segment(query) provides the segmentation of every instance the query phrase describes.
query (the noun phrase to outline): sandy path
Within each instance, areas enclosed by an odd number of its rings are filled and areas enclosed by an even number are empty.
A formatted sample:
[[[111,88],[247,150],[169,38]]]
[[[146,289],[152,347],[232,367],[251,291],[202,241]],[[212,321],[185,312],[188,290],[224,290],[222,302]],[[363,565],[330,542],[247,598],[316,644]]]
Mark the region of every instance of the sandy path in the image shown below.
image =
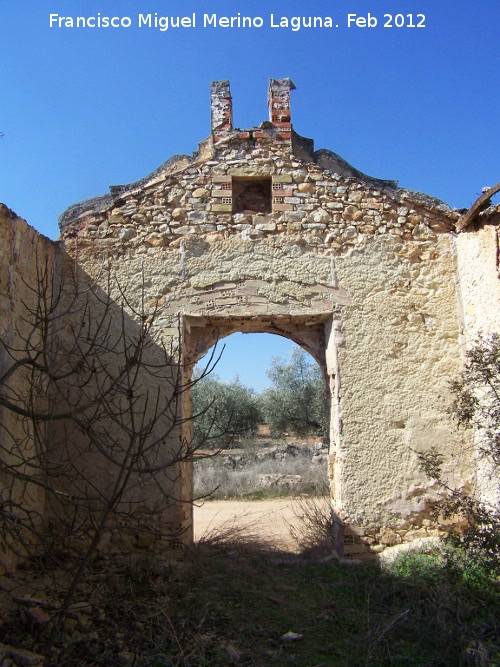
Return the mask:
[[[290,499],[272,499],[274,500],[250,501],[206,501],[199,507],[194,507],[194,528],[195,540],[199,539],[203,534],[217,528],[235,526],[239,527],[243,525],[247,527],[249,533],[256,534],[271,540],[276,547],[290,551],[296,550],[296,545],[290,535],[289,524],[297,520],[292,508]]]

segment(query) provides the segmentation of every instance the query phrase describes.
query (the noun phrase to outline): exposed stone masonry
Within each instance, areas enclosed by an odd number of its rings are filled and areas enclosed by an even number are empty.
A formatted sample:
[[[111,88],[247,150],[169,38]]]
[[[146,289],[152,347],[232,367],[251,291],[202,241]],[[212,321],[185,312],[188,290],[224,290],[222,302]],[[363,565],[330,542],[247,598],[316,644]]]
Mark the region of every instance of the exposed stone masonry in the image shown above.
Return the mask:
[[[273,252],[288,257],[292,246],[295,257],[307,250],[313,264],[308,275],[306,268],[301,268],[299,281],[307,285],[307,295],[295,280],[281,285],[287,292],[287,303],[275,303],[274,313],[290,313],[296,307],[335,309],[335,304],[349,298],[332,280],[332,264],[325,258],[335,258],[372,242],[373,238],[390,238],[398,255],[414,264],[434,257],[436,235],[450,229],[457,215],[436,199],[430,206],[408,191],[385,185],[374,185],[368,176],[365,182],[322,169],[312,161],[299,160],[272,137],[257,142],[241,141],[217,151],[217,159],[191,160],[187,169],[184,158],[179,159],[179,171],[171,163],[164,174],[155,173],[150,183],[124,190],[106,210],[89,210],[70,221],[63,215],[62,237],[71,251],[71,238],[77,235],[80,260],[101,253],[115,259],[139,260],[164,254],[165,260],[179,267],[169,275],[157,297],[164,302],[167,291],[173,312],[187,305],[201,315],[218,314],[222,308],[235,307],[238,314],[264,311],[259,305],[269,300],[274,280],[281,275],[276,267],[276,274],[265,279],[259,271],[249,272],[243,285],[237,275],[213,284],[200,278],[197,266],[215,244],[225,248],[232,237],[241,247],[241,252],[250,251],[249,243],[264,242],[270,247],[279,242]],[[239,199],[237,187],[254,185],[259,193],[268,179],[272,200],[269,213],[252,211],[250,205],[242,211],[232,212]],[[280,250],[281,240],[286,240],[287,247]],[[336,292],[332,300],[332,287]]]
[[[331,410],[328,468],[339,543],[345,538],[345,554],[357,555],[416,537],[435,534],[439,527],[430,520],[429,504],[436,496],[436,488],[419,469],[416,453],[436,443],[443,449],[450,482],[459,486],[475,476],[473,451],[449,421],[449,382],[461,369],[464,344],[480,330],[495,330],[500,309],[498,263],[497,211],[482,212],[475,225],[457,236],[458,213],[430,196],[397,187],[397,182],[374,178],[360,172],[330,150],[314,150],[313,141],[296,134],[291,123],[290,93],[295,87],[290,79],[271,79],[268,93],[269,119],[249,130],[233,129],[231,92],[226,80],[211,85],[211,134],[192,156],[174,156],[145,178],[128,185],[110,186],[110,193],[72,206],[60,218],[61,244],[91,279],[106,289],[108,270],[125,292],[131,308],[143,303],[158,313],[154,334],[158,341],[182,349],[185,376],[214,342],[236,331],[274,333],[288,337],[309,351],[321,366]],[[189,502],[166,520],[183,528],[189,542],[192,518]],[[185,464],[175,481],[173,495],[189,499],[191,473]],[[189,441],[188,421],[176,437]],[[182,400],[184,415],[189,416],[189,396]]]
[[[88,209],[82,201],[75,214],[73,206],[61,216],[60,225],[66,238],[77,232],[104,249],[114,244],[113,238],[121,242],[121,251],[147,252],[150,247],[171,246],[185,235],[216,232],[224,235],[236,233],[247,239],[285,233],[291,235],[299,233],[316,246],[335,253],[342,252],[361,243],[367,235],[388,233],[409,241],[433,240],[435,232],[451,231],[458,216],[440,201],[396,187],[396,182],[373,179],[362,174],[329,151],[318,151],[317,160],[329,163],[329,170],[316,164],[311,141],[295,135],[297,144],[307,144],[307,160],[296,158],[290,135],[290,92],[294,87],[290,79],[272,80],[269,89],[270,118],[275,120],[248,131],[233,130],[231,99],[228,81],[212,83],[212,159],[207,159],[206,142],[200,143],[200,151],[191,158],[180,156],[138,183],[127,186],[111,187],[111,192],[119,195],[114,200],[99,198],[99,207],[94,207],[95,200],[90,200]],[[234,186],[246,179],[260,184],[265,179],[272,179],[272,206],[269,212],[234,204],[233,195]]]
[[[163,182],[146,187],[144,192],[122,196],[107,212],[85,212],[85,228],[77,231],[84,238],[91,239],[104,249],[114,245],[116,239],[124,242],[120,247],[120,251],[147,252],[150,247],[170,246],[182,236],[199,233],[240,233],[243,238],[256,238],[283,232],[288,234],[303,233],[317,246],[338,253],[362,243],[366,235],[389,233],[408,241],[433,241],[436,232],[450,231],[458,215],[439,204],[432,210],[413,200],[409,191],[391,189],[381,190],[323,171],[312,163],[303,164],[277,151],[270,158],[267,151],[246,146],[241,151],[227,150],[218,162],[190,168],[180,176],[166,176]],[[232,198],[232,188],[225,190],[220,186],[231,182],[231,177],[242,178],[247,176],[257,178],[272,177],[274,200],[272,213],[266,214],[245,211],[233,216],[231,203],[222,208],[219,203],[225,197]],[[63,228],[63,236],[70,237],[79,221],[74,220],[70,229]],[[245,166],[251,159],[252,167]]]
[[[211,83],[211,97],[212,101],[211,108],[211,126],[214,143],[223,138],[233,129],[232,108],[232,100],[228,81],[216,81]]]

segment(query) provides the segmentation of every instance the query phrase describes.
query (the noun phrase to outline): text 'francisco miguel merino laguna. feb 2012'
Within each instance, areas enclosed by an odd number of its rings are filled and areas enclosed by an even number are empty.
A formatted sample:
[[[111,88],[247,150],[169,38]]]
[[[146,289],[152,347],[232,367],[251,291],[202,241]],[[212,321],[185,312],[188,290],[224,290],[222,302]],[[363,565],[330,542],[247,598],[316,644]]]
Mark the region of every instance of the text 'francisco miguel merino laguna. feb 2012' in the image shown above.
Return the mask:
[[[354,28],[426,28],[426,18],[424,14],[384,14],[380,17],[370,13],[363,15],[347,13],[334,17],[330,16],[279,16],[271,13],[265,18],[261,16],[243,16],[239,13],[233,16],[221,16],[214,13],[205,13],[199,16],[195,13],[183,16],[160,16],[156,13],[139,14],[134,18],[127,16],[105,16],[100,14],[89,16],[65,16],[54,13],[49,14],[49,28],[91,28],[153,28],[165,33],[170,29],[218,29],[256,29],[265,28],[286,29],[297,32],[303,29],[333,29],[341,27]]]

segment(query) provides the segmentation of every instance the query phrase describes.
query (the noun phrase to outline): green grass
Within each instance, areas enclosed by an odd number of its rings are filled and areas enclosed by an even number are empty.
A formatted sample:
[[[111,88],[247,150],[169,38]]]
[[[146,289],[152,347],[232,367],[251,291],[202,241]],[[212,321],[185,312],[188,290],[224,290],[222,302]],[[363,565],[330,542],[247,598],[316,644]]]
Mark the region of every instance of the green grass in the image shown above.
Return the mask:
[[[145,560],[130,570],[109,572],[97,567],[80,597],[93,603],[86,615],[77,614],[59,643],[59,649],[49,664],[67,667],[130,665],[136,667],[223,667],[234,665],[253,667],[302,667],[413,666],[428,667],[476,665],[500,666],[500,585],[487,573],[471,578],[465,569],[439,554],[401,555],[386,572],[374,564],[354,565],[303,561],[271,550],[257,549],[237,540],[232,544],[218,544],[218,550],[199,550],[182,567],[163,567]],[[5,641],[21,640],[19,625],[4,623],[0,629]],[[287,641],[282,637],[289,632],[302,636],[296,641]],[[95,582],[95,573],[101,571],[103,575]]]
[[[383,573],[374,565],[343,565],[277,562],[272,559],[234,554],[203,558],[193,563],[178,582],[169,584],[170,610],[173,626],[193,629],[184,639],[196,649],[190,659],[182,664],[211,666],[237,664],[265,667],[296,665],[302,667],[376,665],[418,665],[422,666],[484,664],[473,659],[478,656],[488,656],[488,665],[499,664],[499,630],[496,624],[500,616],[500,601],[498,588],[479,589],[472,587],[454,571],[449,573],[445,562],[434,556],[418,555],[412,565],[412,557],[407,557],[390,572]],[[299,641],[285,641],[281,639],[288,631],[303,636]],[[158,665],[170,664],[159,659]]]

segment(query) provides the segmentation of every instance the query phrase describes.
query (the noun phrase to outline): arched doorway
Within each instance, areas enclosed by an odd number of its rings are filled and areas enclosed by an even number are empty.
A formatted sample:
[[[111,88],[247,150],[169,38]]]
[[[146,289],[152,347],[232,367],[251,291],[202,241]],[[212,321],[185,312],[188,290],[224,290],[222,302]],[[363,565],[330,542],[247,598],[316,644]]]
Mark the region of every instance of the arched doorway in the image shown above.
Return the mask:
[[[194,367],[199,359],[215,344],[235,332],[252,333],[271,333],[288,338],[308,352],[318,364],[325,382],[329,416],[329,436],[330,444],[328,474],[330,483],[332,505],[335,515],[340,515],[341,504],[340,487],[335,484],[338,473],[335,466],[339,444],[338,392],[339,388],[337,361],[337,341],[338,323],[329,312],[310,315],[269,315],[212,317],[184,315],[183,348],[184,371],[186,384],[190,381]],[[192,442],[191,401],[187,391],[184,403],[184,416],[183,437],[186,442]],[[192,465],[184,474],[184,488],[185,498],[188,502],[193,496]],[[190,533],[192,538],[193,532],[192,505],[190,505]],[[339,541],[342,533],[339,526]]]

